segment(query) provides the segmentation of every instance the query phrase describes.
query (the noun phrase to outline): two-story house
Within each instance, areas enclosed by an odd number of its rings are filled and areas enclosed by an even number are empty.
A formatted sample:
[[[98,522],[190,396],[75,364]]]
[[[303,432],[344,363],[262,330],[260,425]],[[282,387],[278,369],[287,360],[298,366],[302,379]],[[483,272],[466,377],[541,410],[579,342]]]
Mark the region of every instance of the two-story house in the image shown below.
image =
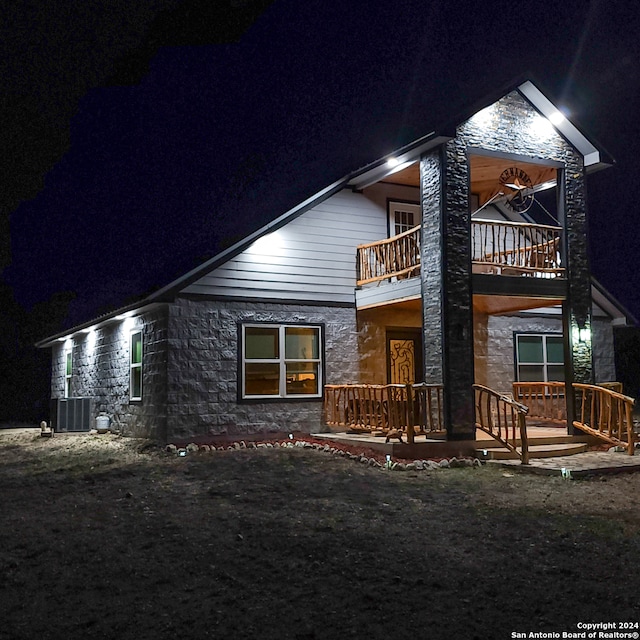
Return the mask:
[[[474,440],[474,382],[507,392],[515,381],[558,381],[590,383],[615,380],[612,326],[628,322],[623,310],[591,278],[587,259],[586,174],[608,166],[612,161],[556,108],[531,81],[523,81],[482,104],[468,114],[326,187],[240,242],[140,302],[92,320],[38,344],[52,349],[52,393],[55,424],[60,429],[87,428],[102,410],[123,433],[168,440],[210,435],[294,431],[324,431],[323,403],[325,388],[422,382],[441,387],[442,419],[448,440]]]

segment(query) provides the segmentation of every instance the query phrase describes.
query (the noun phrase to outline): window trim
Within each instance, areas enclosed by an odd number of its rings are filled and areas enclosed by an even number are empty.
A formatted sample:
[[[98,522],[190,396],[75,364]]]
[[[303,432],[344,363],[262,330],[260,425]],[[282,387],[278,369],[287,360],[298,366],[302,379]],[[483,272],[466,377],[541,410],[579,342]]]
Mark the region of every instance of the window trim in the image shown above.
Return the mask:
[[[238,321],[238,371],[237,398],[239,403],[306,402],[316,402],[322,399],[324,395],[325,375],[325,323],[303,322],[280,322]],[[279,395],[245,395],[245,388],[245,339],[247,327],[271,328],[279,328],[279,340],[282,345],[278,359],[255,359],[254,362],[278,362],[280,367],[279,374]],[[286,395],[286,362],[318,362],[318,394],[296,394]],[[285,331],[287,327],[296,328],[309,328],[317,330],[319,342],[318,349],[318,358],[312,358],[303,360],[297,359],[287,359],[284,347],[284,339]]]
[[[142,328],[131,330],[129,337],[129,402],[138,402],[142,401],[143,395],[143,374],[144,344],[143,333]],[[134,362],[133,344],[134,336],[139,334],[140,338],[140,362]],[[139,368],[140,374],[140,391],[139,396],[134,396],[133,392],[134,378],[134,370]]]
[[[561,366],[565,369],[564,336],[562,332],[552,332],[518,331],[513,333],[514,360],[515,380],[520,382],[520,365],[535,364],[543,367],[544,380],[538,382],[560,382],[556,380],[549,380],[548,369],[549,366]],[[518,338],[527,336],[532,337],[541,337],[543,348],[543,361],[535,363],[520,363],[518,345],[519,345]],[[561,338],[563,342],[563,363],[549,362],[547,356],[547,337]]]

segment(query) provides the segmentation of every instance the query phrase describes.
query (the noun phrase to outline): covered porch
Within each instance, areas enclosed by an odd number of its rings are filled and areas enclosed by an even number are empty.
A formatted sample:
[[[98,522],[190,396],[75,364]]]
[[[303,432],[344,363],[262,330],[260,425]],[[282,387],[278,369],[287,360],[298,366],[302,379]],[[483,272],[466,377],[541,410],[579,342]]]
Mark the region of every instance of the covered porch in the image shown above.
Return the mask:
[[[356,440],[395,456],[409,458],[452,455],[477,456],[483,458],[519,458],[523,464],[528,464],[531,457],[544,457],[570,455],[586,451],[589,446],[605,443],[622,448],[630,455],[634,455],[636,440],[632,415],[634,400],[622,394],[620,383],[604,383],[600,385],[572,384],[569,401],[575,403],[576,410],[572,433],[567,430],[567,393],[564,383],[516,383],[511,394],[505,395],[480,385],[474,385],[475,440],[448,442],[442,412],[443,385],[412,384],[366,385],[325,385],[324,420],[334,431],[331,437],[347,442]]]

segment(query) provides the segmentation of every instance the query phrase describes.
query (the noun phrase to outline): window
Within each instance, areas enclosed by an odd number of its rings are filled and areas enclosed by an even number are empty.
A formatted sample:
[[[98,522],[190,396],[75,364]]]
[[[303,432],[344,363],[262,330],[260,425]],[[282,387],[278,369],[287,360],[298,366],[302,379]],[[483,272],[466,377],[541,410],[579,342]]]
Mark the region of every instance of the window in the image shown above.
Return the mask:
[[[136,331],[131,334],[130,343],[130,400],[142,400],[142,331]]]
[[[400,234],[413,228],[419,224],[420,218],[420,205],[413,203],[389,202],[389,233],[390,237]]]
[[[321,330],[321,326],[283,325],[260,324],[242,326],[242,398],[288,398],[321,397],[322,393]]]
[[[516,334],[516,358],[517,380],[523,382],[564,382],[564,353],[563,336],[555,334]]]
[[[72,368],[72,352],[70,349],[65,352],[65,398],[71,397],[71,390]]]

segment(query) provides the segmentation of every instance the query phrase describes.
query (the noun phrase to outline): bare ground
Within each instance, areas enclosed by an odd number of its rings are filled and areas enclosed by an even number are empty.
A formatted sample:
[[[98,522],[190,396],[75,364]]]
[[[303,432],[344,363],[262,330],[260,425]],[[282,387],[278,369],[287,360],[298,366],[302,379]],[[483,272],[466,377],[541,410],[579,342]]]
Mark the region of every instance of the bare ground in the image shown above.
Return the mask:
[[[161,639],[168,638],[386,638],[513,638],[515,632],[578,632],[583,622],[639,623],[640,473],[579,481],[514,473],[495,466],[429,471],[383,471],[340,457],[309,449],[253,449],[171,456],[145,442],[111,436],[67,435],[44,440],[35,434],[0,434],[0,639],[75,638]]]

